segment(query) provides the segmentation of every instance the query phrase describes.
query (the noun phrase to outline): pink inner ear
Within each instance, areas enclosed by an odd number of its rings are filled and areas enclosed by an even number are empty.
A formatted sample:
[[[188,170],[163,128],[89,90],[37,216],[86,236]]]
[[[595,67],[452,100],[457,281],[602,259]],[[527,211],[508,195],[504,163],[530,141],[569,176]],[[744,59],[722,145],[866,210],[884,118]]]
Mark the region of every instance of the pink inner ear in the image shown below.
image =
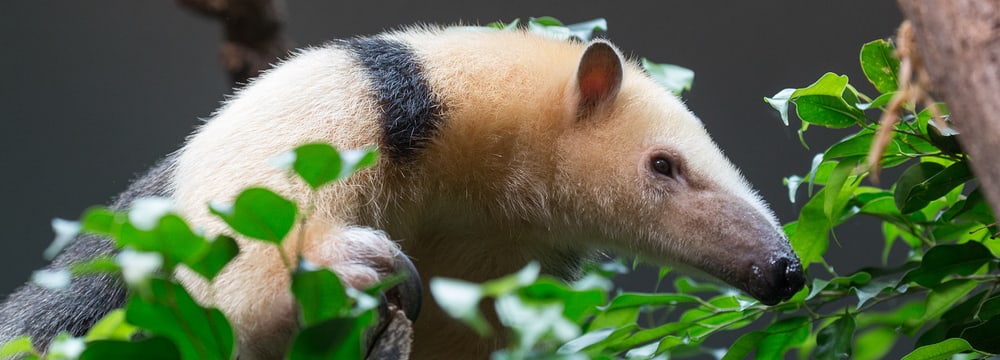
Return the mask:
[[[579,84],[578,83],[579,89],[583,97],[592,101],[603,99],[611,87],[611,80],[605,72],[597,71],[592,71],[578,78]]]

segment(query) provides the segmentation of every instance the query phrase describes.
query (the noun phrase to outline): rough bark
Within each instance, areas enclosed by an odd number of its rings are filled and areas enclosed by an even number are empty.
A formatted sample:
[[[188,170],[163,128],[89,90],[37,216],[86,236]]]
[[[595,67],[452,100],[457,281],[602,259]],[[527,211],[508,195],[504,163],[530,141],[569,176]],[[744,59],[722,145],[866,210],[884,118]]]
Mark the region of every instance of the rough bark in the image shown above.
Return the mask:
[[[948,104],[953,125],[959,132],[959,140],[970,159],[973,171],[979,179],[982,191],[995,214],[1000,215],[1000,33],[1000,0],[898,0],[906,18],[913,23],[914,38],[925,68],[931,78],[933,87],[930,91]]]
[[[286,16],[284,0],[176,0],[182,5],[209,16],[217,18],[223,23],[225,30],[225,39],[220,49],[222,65],[229,74],[234,84],[240,85],[257,76],[262,71],[267,69],[279,58],[287,53],[290,43],[283,31]]]

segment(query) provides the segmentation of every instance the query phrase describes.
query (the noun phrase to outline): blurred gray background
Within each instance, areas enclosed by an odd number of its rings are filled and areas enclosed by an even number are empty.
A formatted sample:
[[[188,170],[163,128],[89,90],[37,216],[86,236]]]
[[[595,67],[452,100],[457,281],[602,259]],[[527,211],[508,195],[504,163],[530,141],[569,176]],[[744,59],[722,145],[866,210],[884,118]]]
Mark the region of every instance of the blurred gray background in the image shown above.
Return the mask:
[[[3,163],[0,173],[0,299],[28,278],[31,271],[44,265],[41,254],[52,238],[49,222],[52,217],[76,219],[87,206],[105,203],[162,156],[178,148],[192,129],[210,114],[232,89],[217,59],[222,30],[218,23],[181,8],[170,1],[100,0],[85,1],[33,0],[6,2],[0,16],[0,154]],[[374,33],[412,23],[482,23],[550,14],[570,24],[602,16],[609,21],[608,37],[628,55],[692,68],[696,73],[693,90],[684,95],[687,104],[704,122],[715,139],[773,207],[783,223],[796,219],[799,205],[790,203],[781,177],[806,172],[813,154],[844,135],[816,128],[806,135],[814,151],[803,149],[796,136],[797,121],[785,128],[776,114],[762,99],[786,87],[807,86],[826,71],[847,74],[862,92],[874,93],[858,66],[858,53],[863,42],[891,36],[902,18],[893,0],[808,1],[615,1],[364,1],[356,2],[297,0],[289,2],[288,34],[297,46],[317,45],[334,38]],[[874,222],[853,222],[838,230],[839,246],[831,244],[832,265],[843,272],[878,262],[883,237]],[[639,275],[625,280],[628,288],[649,288],[652,277]]]

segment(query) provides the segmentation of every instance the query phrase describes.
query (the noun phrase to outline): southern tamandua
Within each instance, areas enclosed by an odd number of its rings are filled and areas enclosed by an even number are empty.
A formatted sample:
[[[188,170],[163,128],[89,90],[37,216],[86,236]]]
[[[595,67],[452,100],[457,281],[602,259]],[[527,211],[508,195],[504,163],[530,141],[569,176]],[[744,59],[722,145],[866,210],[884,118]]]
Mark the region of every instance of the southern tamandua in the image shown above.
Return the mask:
[[[137,196],[171,196],[179,210],[193,225],[211,233],[227,229],[205,206],[212,201],[229,201],[247,186],[266,186],[303,204],[309,188],[271,165],[268,160],[305,142],[330,142],[343,149],[376,146],[382,155],[377,165],[322,191],[306,232],[304,252],[311,262],[334,269],[351,286],[362,287],[379,279],[400,249],[412,259],[424,281],[439,276],[481,281],[511,273],[537,259],[546,273],[572,279],[582,261],[599,250],[611,250],[703,273],[735,286],[768,305],[787,299],[804,285],[803,270],[771,211],[713,142],[698,119],[607,41],[576,42],[557,40],[521,31],[495,31],[460,28],[417,27],[368,37],[354,38],[300,51],[238,92],[176,152],[134,184],[117,203],[122,207]],[[184,271],[179,274],[197,299],[223,309],[238,331],[241,359],[281,358],[297,320],[287,276],[276,250],[269,245],[241,240],[241,255],[211,285]],[[121,303],[125,292],[109,278],[87,278],[76,281],[70,291],[56,293],[28,284],[10,297],[0,310],[0,341],[25,332],[46,340],[63,328],[79,335],[108,310]],[[495,346],[446,316],[428,297],[416,326],[413,359],[484,359]],[[53,263],[55,267],[113,250],[104,240],[83,237]]]

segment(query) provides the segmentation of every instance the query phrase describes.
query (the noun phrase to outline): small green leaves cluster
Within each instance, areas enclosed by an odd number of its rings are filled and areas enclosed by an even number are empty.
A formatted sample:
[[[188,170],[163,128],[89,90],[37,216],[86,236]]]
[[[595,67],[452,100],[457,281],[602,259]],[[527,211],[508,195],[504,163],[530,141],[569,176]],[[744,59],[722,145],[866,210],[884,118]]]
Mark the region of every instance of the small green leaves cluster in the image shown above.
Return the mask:
[[[809,269],[814,281],[805,307],[814,302],[825,304],[847,296],[857,296],[856,306],[840,310],[856,319],[855,326],[841,328],[844,336],[855,337],[855,349],[870,336],[880,338],[885,349],[901,335],[917,336],[918,349],[907,358],[936,358],[925,354],[969,352],[979,354],[1000,352],[994,334],[1000,333],[1000,320],[985,303],[999,295],[995,291],[1000,281],[996,270],[1000,248],[996,221],[979,190],[968,165],[969,157],[960,150],[945,104],[933,104],[931,109],[904,102],[901,110],[886,107],[899,92],[897,88],[899,64],[891,41],[877,40],[864,44],[860,56],[862,71],[879,94],[873,97],[862,93],[849,83],[846,76],[828,73],[808,87],[783,90],[765,101],[776,109],[787,126],[791,105],[801,122],[800,138],[811,125],[832,128],[855,128],[855,132],[816,155],[807,175],[786,177],[791,202],[804,184],[809,198],[802,206],[798,220],[786,225],[785,230],[804,265],[815,265]],[[874,217],[882,223],[881,247],[883,263],[848,276],[840,276],[823,258],[836,227],[859,217]],[[879,111],[901,111],[900,120],[888,131],[885,151],[878,156],[884,169],[902,168],[896,182],[870,184],[863,181],[871,176],[872,165],[865,162],[879,135]],[[895,310],[909,312],[910,317],[887,316],[873,311],[874,305],[891,299],[904,303]],[[887,267],[889,253],[900,239],[906,248],[902,266]],[[816,336],[817,349],[823,348],[825,337]],[[834,278],[823,280],[823,270]]]
[[[566,25],[556,18],[545,16],[536,18],[531,16],[524,27],[531,32],[563,40],[575,40],[587,42],[593,39],[596,35],[607,31],[607,20],[599,18],[579,23]],[[640,65],[652,79],[664,88],[679,96],[684,91],[690,91],[694,78],[694,71],[677,65],[657,63],[645,58],[640,58]],[[496,22],[486,25],[487,28],[502,30],[509,30],[518,29],[521,25],[521,19],[516,19],[508,23]]]
[[[238,243],[228,235],[206,236],[190,226],[176,213],[170,200],[163,198],[139,198],[126,210],[97,207],[87,210],[78,222],[54,221],[58,241],[46,254],[55,254],[75,236],[99,236],[112,240],[119,250],[116,255],[89,260],[64,270],[37,272],[35,282],[58,291],[70,285],[70,277],[102,273],[121,277],[130,289],[124,308],[113,311],[103,318],[81,339],[62,333],[43,351],[34,347],[30,337],[17,338],[0,347],[0,358],[99,359],[150,357],[168,359],[234,359],[237,355],[234,329],[220,310],[198,304],[175,277],[175,271],[183,266],[210,282],[240,253]],[[364,353],[362,333],[376,321],[377,299],[370,294],[345,288],[332,271],[311,265],[298,254],[286,254],[282,245],[296,225],[307,222],[308,213],[303,214],[296,203],[266,188],[253,187],[240,192],[231,204],[212,203],[209,210],[227,224],[232,235],[277,246],[284,260],[291,280],[291,291],[299,303],[302,326],[288,351],[288,357],[294,359],[360,359]],[[373,150],[338,151],[328,144],[304,144],[277,159],[276,164],[289,169],[314,191],[375,163],[377,155]],[[287,259],[298,259],[294,267]]]

